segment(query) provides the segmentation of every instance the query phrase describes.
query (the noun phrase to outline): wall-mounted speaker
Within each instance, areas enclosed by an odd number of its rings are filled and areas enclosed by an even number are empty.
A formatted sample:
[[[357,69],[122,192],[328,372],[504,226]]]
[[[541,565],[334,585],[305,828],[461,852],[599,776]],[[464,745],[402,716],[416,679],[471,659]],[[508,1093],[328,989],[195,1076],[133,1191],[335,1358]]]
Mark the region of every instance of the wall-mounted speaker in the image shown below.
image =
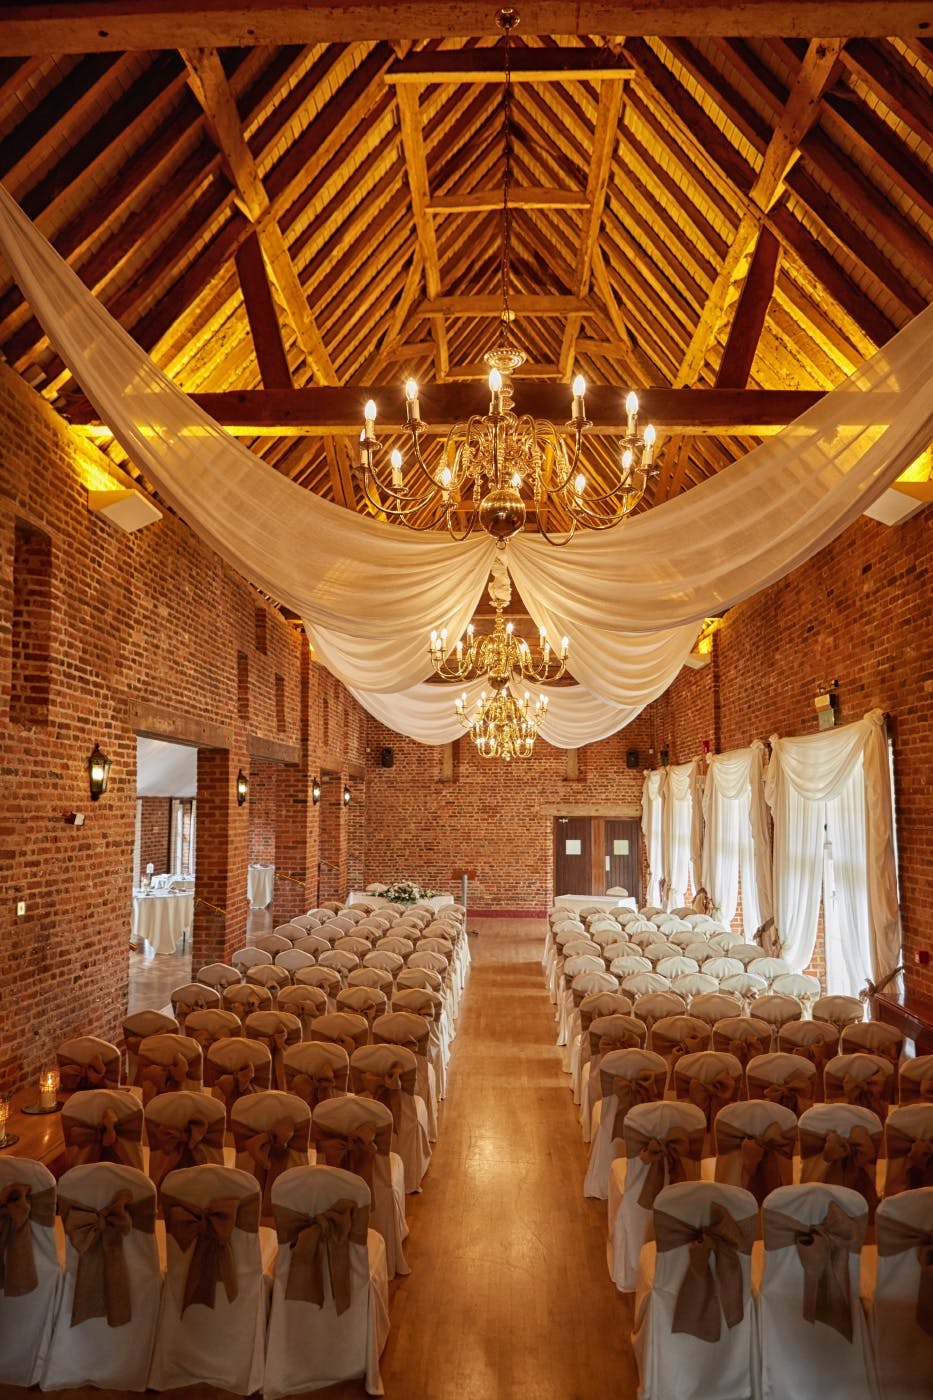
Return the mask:
[[[394,751],[392,747],[383,747],[381,750],[381,766],[388,769],[394,765]]]
[[[640,766],[640,755],[638,749],[630,749],[626,751],[626,767],[630,770],[637,770]]]

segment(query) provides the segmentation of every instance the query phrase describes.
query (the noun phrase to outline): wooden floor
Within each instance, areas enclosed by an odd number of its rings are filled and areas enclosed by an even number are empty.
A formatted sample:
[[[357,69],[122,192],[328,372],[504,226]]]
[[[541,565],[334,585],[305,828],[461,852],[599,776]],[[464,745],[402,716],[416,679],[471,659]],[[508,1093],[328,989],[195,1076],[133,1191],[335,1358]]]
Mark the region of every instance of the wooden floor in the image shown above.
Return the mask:
[[[554,1040],[554,1022],[540,963],[545,924],[535,920],[471,920],[473,966],[455,1040],[439,1138],[422,1194],[407,1197],[411,1236],[405,1247],[412,1274],[390,1285],[392,1330],[381,1364],[387,1400],[630,1400],[638,1388],[630,1345],[631,1303],[616,1292],[606,1271],[604,1202],[584,1199],[581,1190],[587,1155]],[[361,1381],[310,1393],[322,1400],[365,1400]],[[161,957],[142,978],[154,992],[156,979],[178,973]],[[205,1386],[166,1392],[186,1400],[222,1394]],[[86,1400],[117,1394],[90,1390],[57,1393]],[[0,1387],[2,1397],[22,1396],[30,1392]],[[138,1004],[163,1004],[148,996]]]

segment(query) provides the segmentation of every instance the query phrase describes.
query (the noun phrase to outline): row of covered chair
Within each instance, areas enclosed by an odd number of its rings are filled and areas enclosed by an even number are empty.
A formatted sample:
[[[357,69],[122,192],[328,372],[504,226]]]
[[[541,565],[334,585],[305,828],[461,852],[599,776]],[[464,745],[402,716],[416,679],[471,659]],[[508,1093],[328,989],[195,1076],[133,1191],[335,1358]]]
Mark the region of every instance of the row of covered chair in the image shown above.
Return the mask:
[[[769,1192],[761,1208],[752,1194],[735,1185],[685,1181],[667,1186],[656,1195],[651,1207],[652,1240],[640,1251],[633,1340],[640,1381],[639,1400],[733,1400],[764,1396],[771,1400],[796,1400],[802,1396],[858,1396],[862,1400],[921,1400],[933,1390],[933,1303],[927,1278],[933,1226],[933,1187],[912,1190],[883,1201],[875,1218],[876,1244],[867,1244],[868,1212],[862,1197],[845,1187],[822,1184],[783,1185]]]

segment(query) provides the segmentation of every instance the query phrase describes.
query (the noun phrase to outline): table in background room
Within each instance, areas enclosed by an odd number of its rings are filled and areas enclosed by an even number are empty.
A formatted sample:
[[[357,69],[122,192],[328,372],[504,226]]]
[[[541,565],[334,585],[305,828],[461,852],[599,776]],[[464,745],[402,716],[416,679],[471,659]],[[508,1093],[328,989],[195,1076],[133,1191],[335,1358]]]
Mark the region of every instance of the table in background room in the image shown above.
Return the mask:
[[[375,906],[394,904],[396,908],[403,908],[407,906],[386,899],[382,896],[361,890],[351,890],[348,895],[347,900],[348,907],[360,903],[369,903]],[[449,894],[442,894],[411,902],[410,907],[416,904],[433,909],[435,912],[441,908],[454,903],[454,896]]]
[[[169,890],[134,891],[132,937],[135,945],[140,948],[140,938],[146,941],[153,953],[174,953],[177,943],[182,941],[191,928],[194,910],[194,892],[177,892]]]
[[[248,868],[248,895],[250,907],[257,910],[267,908],[272,901],[273,895],[275,872],[275,865],[251,864]]]

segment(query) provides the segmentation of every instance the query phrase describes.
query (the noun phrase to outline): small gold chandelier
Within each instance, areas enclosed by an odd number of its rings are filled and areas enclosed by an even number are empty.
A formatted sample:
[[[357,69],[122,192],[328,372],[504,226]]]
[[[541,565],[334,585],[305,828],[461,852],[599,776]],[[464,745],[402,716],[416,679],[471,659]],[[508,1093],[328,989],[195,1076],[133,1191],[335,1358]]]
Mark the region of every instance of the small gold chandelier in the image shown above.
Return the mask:
[[[428,425],[421,419],[418,384],[410,378],[405,385],[408,461],[396,447],[390,454],[388,469],[377,463],[376,406],[372,399],[366,403],[360,441],[361,488],[368,503],[380,516],[418,530],[445,528],[456,539],[466,538],[478,526],[503,542],[523,528],[529,519],[551,545],[567,544],[578,528],[601,530],[616,526],[637,507],[659,468],[654,458],[656,435],[652,424],[639,431],[637,396],[632,392],[626,397],[627,425],[615,474],[610,481],[588,480],[581,463],[583,436],[592,425],[585,415],[585,380],[579,374],[572,383],[570,420],[560,430],[550,421],[514,412],[512,376],[528,358],[511,337],[513,316],[509,304],[512,214],[511,204],[513,139],[510,43],[519,18],[515,10],[503,9],[495,17],[505,36],[505,75],[502,124],[505,152],[505,172],[503,181],[500,340],[483,358],[489,367],[490,404],[486,415],[475,414],[451,426],[436,464],[427,462],[421,445]]]
[[[520,700],[511,693],[510,683],[513,676],[541,684],[555,683],[566,673],[569,645],[565,636],[558,651],[553,651],[542,627],[537,648],[515,635],[513,624],[505,621],[504,610],[511,598],[511,586],[504,554],[496,554],[487,591],[496,611],[492,633],[476,637],[472,622],[467,629],[466,640],[461,639],[448,651],[447,629],[431,632],[429,656],[434,673],[444,681],[470,681],[486,675],[493,689],[490,696],[484,689],[472,710],[468,712],[466,691],[455,702],[458,721],[466,728],[481,757],[487,758],[531,757],[539,725],[547,717],[548,697],[540,697],[533,706],[528,691]]]

